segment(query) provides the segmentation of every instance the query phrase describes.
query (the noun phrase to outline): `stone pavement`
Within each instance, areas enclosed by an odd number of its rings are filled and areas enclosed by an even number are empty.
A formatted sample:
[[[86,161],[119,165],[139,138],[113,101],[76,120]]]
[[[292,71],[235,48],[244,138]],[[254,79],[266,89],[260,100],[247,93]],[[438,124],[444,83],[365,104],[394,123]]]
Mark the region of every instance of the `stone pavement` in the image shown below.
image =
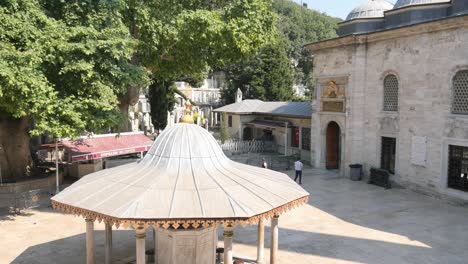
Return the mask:
[[[392,189],[388,190],[375,186],[338,177],[332,172],[313,169],[304,170],[303,185],[311,194],[309,205],[302,207],[280,217],[279,263],[283,264],[370,263],[374,264],[427,263],[456,264],[468,263],[468,207],[450,205],[446,202],[402,189]],[[0,263],[85,263],[84,219],[55,212],[49,208],[32,209],[20,216],[0,216]],[[235,228],[234,237],[234,256],[254,260],[256,256],[256,227]],[[114,255],[115,263],[129,263],[133,259],[135,248],[134,232],[128,230],[116,230],[114,234]],[[97,263],[103,263],[104,245],[104,225],[97,224],[96,251]],[[265,235],[266,239],[265,246],[269,246],[269,229],[267,225]],[[266,247],[265,256],[268,264],[269,251]],[[150,233],[148,232],[147,247],[150,247]]]

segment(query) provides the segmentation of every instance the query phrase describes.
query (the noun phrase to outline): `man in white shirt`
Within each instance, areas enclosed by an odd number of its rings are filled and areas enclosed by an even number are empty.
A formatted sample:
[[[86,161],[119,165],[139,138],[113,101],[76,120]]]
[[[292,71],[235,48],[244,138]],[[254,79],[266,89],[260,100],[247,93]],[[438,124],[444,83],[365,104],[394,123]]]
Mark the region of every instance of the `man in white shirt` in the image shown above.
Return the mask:
[[[294,178],[295,182],[299,177],[299,184],[302,184],[302,174],[303,166],[304,166],[300,159],[301,158],[297,158],[296,162],[294,164],[295,169],[296,173],[295,180]]]

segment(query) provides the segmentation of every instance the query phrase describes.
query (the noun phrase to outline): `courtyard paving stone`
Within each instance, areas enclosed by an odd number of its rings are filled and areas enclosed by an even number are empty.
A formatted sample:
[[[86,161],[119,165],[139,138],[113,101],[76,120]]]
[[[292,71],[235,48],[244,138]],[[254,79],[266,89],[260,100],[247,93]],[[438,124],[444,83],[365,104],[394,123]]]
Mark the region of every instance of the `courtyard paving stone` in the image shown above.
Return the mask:
[[[378,263],[386,264],[407,263],[444,263],[456,264],[468,263],[468,207],[451,205],[445,201],[426,196],[403,189],[392,189],[388,190],[361,182],[353,182],[348,179],[337,177],[334,172],[314,169],[305,169],[303,179],[303,185],[311,194],[309,204],[286,214],[280,217],[279,263],[284,264],[333,263]],[[0,263],[85,263],[85,224],[82,218],[56,212],[49,208],[40,208],[26,211],[23,215],[13,216],[0,215]],[[234,234],[234,252],[237,257],[254,260],[256,256],[256,226],[244,228],[236,228]],[[132,262],[135,249],[134,233],[129,230],[114,230],[114,262],[120,264]],[[96,253],[97,263],[103,263],[104,255],[104,224],[96,224]],[[265,258],[268,264],[269,227],[267,222],[265,237]],[[147,234],[147,249],[151,244],[151,232]],[[294,172],[289,170],[288,174],[292,177]]]

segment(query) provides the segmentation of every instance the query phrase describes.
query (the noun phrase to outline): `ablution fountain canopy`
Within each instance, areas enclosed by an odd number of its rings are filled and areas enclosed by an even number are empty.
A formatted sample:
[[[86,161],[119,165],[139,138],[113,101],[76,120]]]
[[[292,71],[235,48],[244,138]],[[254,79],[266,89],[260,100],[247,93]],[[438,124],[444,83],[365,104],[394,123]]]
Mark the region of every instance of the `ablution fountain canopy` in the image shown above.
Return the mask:
[[[197,125],[188,123],[178,123],[166,129],[159,135],[149,151],[141,161],[89,174],[52,198],[52,206],[56,209],[69,213],[83,216],[87,222],[87,255],[88,263],[94,263],[94,249],[93,224],[95,220],[104,221],[108,230],[113,227],[135,228],[137,240],[137,263],[144,263],[145,259],[144,241],[147,228],[151,227],[157,231],[156,256],[160,264],[169,263],[213,263],[217,241],[216,228],[221,225],[225,230],[225,264],[232,263],[232,230],[236,225],[259,224],[268,219],[276,219],[281,214],[295,207],[307,203],[309,193],[299,186],[287,174],[235,162],[226,157],[218,143],[208,131]],[[183,240],[192,239],[192,243],[182,243],[195,245],[193,249],[185,248],[184,255],[177,247],[177,239]]]

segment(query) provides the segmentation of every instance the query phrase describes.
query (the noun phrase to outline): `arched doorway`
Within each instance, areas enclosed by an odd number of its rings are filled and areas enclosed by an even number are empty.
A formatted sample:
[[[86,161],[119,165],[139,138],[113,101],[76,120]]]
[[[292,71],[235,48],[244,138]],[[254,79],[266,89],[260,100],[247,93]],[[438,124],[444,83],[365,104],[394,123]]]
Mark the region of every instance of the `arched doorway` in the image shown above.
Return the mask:
[[[336,122],[330,122],[327,127],[326,138],[326,168],[329,169],[338,169],[340,164],[340,128]]]

